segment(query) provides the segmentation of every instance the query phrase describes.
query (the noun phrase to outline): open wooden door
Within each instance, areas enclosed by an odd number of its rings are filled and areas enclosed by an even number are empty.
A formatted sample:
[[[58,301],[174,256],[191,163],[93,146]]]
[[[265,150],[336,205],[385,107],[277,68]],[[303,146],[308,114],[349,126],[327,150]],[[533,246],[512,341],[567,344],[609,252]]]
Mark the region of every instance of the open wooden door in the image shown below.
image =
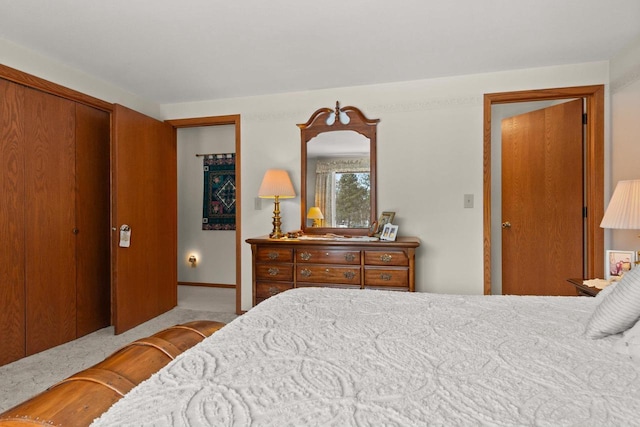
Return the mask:
[[[112,186],[113,190],[112,201],[112,261],[112,320],[117,335],[177,306],[177,185],[176,132],[172,126],[116,104],[113,111],[112,151],[113,167]],[[120,247],[120,227],[127,225],[131,229],[130,247]]]
[[[503,294],[538,295],[575,295],[575,289],[565,279],[584,276],[584,224],[583,209],[584,203],[582,98],[558,105],[505,119],[502,123],[502,217],[503,225],[502,270]]]

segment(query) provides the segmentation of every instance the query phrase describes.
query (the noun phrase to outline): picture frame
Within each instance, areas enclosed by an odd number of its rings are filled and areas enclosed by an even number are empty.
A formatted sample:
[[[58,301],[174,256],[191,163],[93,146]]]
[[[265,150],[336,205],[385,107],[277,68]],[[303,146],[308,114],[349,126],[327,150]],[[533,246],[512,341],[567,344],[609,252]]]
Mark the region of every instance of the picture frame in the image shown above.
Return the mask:
[[[395,216],[395,212],[387,211],[383,211],[385,212],[382,212],[377,222],[377,232],[373,235],[379,238],[382,233],[384,228],[384,226],[388,223],[392,223],[393,220]]]
[[[605,278],[610,281],[612,278],[621,277],[626,272],[630,270],[634,267],[636,259],[636,251],[611,250],[607,250],[605,256]]]
[[[378,228],[378,223],[379,222],[375,221],[370,225],[369,230],[367,235],[370,237],[372,237],[376,235]]]
[[[386,223],[384,227],[380,237],[380,240],[387,241],[395,241],[397,236],[397,232],[399,227],[390,223]]]

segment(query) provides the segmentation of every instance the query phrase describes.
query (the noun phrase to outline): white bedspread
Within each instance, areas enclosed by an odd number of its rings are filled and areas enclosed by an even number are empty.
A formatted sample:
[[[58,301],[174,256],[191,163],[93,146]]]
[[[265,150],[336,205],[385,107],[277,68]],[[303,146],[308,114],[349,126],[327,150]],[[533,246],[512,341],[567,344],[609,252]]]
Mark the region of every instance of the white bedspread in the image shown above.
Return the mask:
[[[577,297],[458,296],[415,293],[309,288],[288,291],[263,302],[187,352],[132,391],[95,422],[95,426],[133,425],[222,426],[395,425],[466,425],[615,426],[640,424],[640,368],[626,357],[612,351],[613,338],[594,340],[583,337],[584,326],[597,300]]]

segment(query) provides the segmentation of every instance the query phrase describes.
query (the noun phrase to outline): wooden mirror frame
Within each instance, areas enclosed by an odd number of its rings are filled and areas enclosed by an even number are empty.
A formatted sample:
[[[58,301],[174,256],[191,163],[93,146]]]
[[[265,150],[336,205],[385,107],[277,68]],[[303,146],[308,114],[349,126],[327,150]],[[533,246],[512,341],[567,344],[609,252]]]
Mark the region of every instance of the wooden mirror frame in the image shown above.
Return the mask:
[[[331,233],[343,235],[367,235],[370,228],[343,228],[321,227],[308,227],[306,215],[308,209],[306,205],[307,195],[307,143],[319,134],[337,131],[354,131],[369,139],[370,147],[370,220],[370,224],[377,220],[376,197],[376,159],[377,125],[380,119],[369,119],[357,108],[352,106],[340,107],[337,101],[335,109],[329,108],[321,108],[315,111],[306,123],[296,125],[300,128],[301,138],[301,199],[300,203],[301,215],[301,230],[308,234],[322,234]],[[339,119],[340,112],[348,115],[350,119],[349,124],[343,124]],[[331,113],[335,114],[335,123],[327,125],[327,119]]]

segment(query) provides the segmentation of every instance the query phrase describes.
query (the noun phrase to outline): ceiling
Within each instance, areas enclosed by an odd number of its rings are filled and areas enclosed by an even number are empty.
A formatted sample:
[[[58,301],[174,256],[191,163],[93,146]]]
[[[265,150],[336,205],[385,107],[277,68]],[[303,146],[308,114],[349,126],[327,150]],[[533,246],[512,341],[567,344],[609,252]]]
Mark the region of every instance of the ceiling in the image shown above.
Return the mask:
[[[35,51],[120,87],[150,101],[162,104],[373,84],[555,65],[606,60],[640,36],[640,0],[321,0],[181,0],[0,0],[0,38]]]

